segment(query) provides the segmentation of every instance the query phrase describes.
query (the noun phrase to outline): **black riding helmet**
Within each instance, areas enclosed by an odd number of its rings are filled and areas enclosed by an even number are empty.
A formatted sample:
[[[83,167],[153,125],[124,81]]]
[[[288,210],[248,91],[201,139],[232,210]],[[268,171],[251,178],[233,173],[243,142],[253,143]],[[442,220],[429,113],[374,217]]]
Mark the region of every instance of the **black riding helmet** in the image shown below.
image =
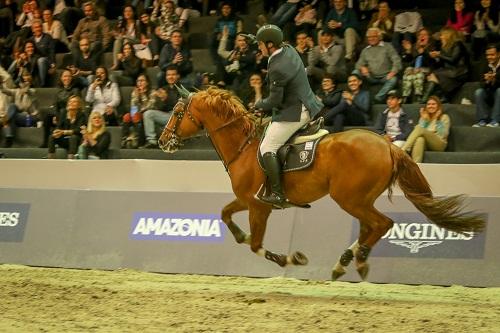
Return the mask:
[[[265,25],[263,26],[257,31],[256,38],[258,42],[265,42],[263,43],[271,42],[273,43],[275,47],[279,47],[283,41],[283,33],[281,29],[277,26],[268,24],[270,25]]]

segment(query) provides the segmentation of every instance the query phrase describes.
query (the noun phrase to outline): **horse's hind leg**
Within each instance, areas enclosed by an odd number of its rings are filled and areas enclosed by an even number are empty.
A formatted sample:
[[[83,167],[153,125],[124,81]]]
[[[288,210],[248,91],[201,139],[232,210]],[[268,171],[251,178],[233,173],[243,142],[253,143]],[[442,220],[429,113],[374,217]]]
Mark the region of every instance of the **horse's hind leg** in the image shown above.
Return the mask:
[[[345,274],[347,267],[354,258],[356,259],[357,270],[362,279],[365,280],[369,270],[369,266],[367,261],[370,251],[379,239],[392,227],[393,223],[390,219],[378,211],[373,206],[368,208],[364,207],[361,209],[346,209],[350,214],[359,219],[360,223],[360,233],[357,241],[352,244],[341,256],[335,265],[332,274],[332,279],[335,280]]]
[[[250,244],[250,236],[240,229],[238,225],[233,222],[232,217],[233,214],[242,211],[248,210],[248,206],[244,203],[238,199],[235,199],[224,207],[221,213],[221,217],[224,222],[233,235],[237,243],[243,243]]]

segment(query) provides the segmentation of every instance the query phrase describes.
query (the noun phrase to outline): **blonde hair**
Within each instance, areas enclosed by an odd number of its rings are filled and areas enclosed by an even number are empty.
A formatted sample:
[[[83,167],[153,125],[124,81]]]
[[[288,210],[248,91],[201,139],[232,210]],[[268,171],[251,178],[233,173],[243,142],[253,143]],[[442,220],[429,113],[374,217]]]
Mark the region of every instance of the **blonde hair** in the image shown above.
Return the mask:
[[[449,37],[445,40],[442,46],[442,49],[446,50],[450,50],[456,43],[462,40],[462,34],[455,30],[455,29],[449,27],[445,27],[441,29],[440,33],[443,34],[448,34]]]
[[[95,111],[90,114],[88,121],[87,128],[87,133],[94,139],[95,139],[107,130],[106,129],[104,118],[102,114],[96,111]],[[92,120],[94,116],[98,116],[101,120],[103,125],[99,128],[95,128],[92,124]]]

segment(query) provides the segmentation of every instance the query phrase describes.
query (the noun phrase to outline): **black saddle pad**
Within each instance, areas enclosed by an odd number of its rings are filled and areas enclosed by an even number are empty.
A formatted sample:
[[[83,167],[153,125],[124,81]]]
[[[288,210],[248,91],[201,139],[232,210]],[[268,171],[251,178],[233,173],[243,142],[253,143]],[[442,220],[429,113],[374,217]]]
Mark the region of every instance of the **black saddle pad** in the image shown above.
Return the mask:
[[[298,144],[291,144],[287,143],[278,150],[278,156],[281,162],[282,166],[282,172],[287,172],[300,170],[304,169],[308,167],[313,163],[315,157],[315,153],[318,143],[326,136],[323,136],[316,139]],[[258,149],[257,152],[257,156],[260,167],[264,170],[263,166],[262,155]]]

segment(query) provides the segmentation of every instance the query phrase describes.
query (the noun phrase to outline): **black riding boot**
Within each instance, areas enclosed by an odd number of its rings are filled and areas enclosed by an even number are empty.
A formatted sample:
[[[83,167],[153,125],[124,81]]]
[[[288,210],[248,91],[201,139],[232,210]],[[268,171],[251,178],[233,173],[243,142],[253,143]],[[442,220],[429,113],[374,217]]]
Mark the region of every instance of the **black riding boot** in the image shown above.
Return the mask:
[[[422,104],[425,104],[429,98],[435,91],[438,86],[439,85],[435,82],[429,81],[427,86],[425,89],[424,93],[419,102]]]
[[[265,172],[268,177],[271,184],[271,194],[267,196],[260,197],[259,199],[276,207],[283,208],[283,206],[286,202],[286,200],[282,186],[281,179],[281,165],[276,153],[268,152],[263,155],[263,161]]]

